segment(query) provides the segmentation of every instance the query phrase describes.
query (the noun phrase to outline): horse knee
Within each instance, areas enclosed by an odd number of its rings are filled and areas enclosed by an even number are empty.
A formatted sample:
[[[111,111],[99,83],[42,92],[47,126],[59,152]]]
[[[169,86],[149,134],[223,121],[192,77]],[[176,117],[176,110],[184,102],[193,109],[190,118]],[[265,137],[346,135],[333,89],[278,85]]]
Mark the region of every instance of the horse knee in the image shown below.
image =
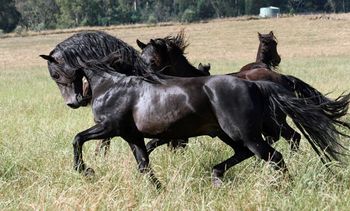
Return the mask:
[[[73,147],[77,147],[82,145],[82,138],[79,134],[77,135],[76,135],[72,143]]]

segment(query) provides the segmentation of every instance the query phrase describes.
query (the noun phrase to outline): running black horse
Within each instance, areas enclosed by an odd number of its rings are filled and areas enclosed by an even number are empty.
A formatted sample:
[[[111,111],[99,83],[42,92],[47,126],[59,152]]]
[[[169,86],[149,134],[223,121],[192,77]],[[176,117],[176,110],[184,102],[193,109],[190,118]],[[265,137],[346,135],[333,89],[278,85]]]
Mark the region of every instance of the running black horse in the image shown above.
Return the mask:
[[[283,75],[271,70],[276,68],[281,60],[276,48],[277,44],[276,38],[271,31],[269,34],[259,34],[260,43],[257,58],[257,62],[251,63],[241,68],[240,72],[228,74],[240,78],[254,81],[259,80],[264,80],[274,82],[280,84],[290,91],[295,93],[297,97],[313,99],[315,103],[322,105],[324,102],[337,104],[336,100],[330,100],[317,90],[296,77]],[[158,62],[153,62],[154,69],[160,69],[164,67],[173,67],[174,70],[180,69],[183,71],[186,66],[178,64],[182,64],[189,63],[183,53],[175,48],[181,48],[181,45],[176,45],[183,42],[183,36],[178,36],[174,37],[168,37],[155,39],[146,44],[138,41],[138,44],[142,51],[141,55],[146,62],[156,61]],[[302,136],[289,126],[286,121],[286,117],[282,112],[277,112],[276,119],[278,124],[274,131],[270,131],[264,134],[268,136],[271,143],[279,140],[280,135],[290,142],[291,146],[294,151],[298,149],[301,137]],[[165,140],[161,141],[153,140],[146,145],[150,153],[157,147],[165,143]],[[323,107],[325,113],[329,113],[327,107]],[[330,117],[335,120],[342,115]]]
[[[80,172],[93,172],[92,168],[86,168],[82,156],[82,147],[85,142],[94,139],[104,139],[119,136],[128,142],[138,164],[140,172],[150,174],[150,179],[159,188],[160,183],[154,174],[149,164],[149,158],[143,138],[180,139],[211,134],[215,131],[219,138],[234,149],[235,155],[213,167],[213,185],[219,185],[224,172],[236,164],[254,155],[266,161],[272,161],[277,169],[287,171],[282,155],[262,139],[262,130],[264,122],[273,122],[272,118],[275,108],[279,108],[296,122],[315,151],[327,160],[340,160],[340,156],[345,149],[338,141],[339,135],[346,136],[338,131],[335,126],[337,122],[325,115],[321,107],[309,99],[296,99],[293,93],[274,83],[262,81],[252,82],[229,76],[214,76],[190,78],[177,78],[163,77],[149,72],[147,64],[134,71],[144,76],[127,76],[118,72],[112,67],[114,63],[122,64],[125,59],[123,54],[114,53],[105,59],[82,64],[81,68],[73,70],[59,67],[60,62],[51,55],[40,55],[48,61],[49,73],[58,86],[67,105],[74,109],[85,105],[79,99],[83,92],[81,84],[82,78],[86,77],[90,85],[92,93],[92,103],[95,125],[88,129],[77,134],[73,140],[74,158],[74,168]],[[340,99],[344,105],[342,113],[346,114],[349,102],[350,94]]]
[[[52,62],[51,66],[57,66],[56,68],[64,69],[64,71],[73,71],[81,68],[81,64],[90,60],[98,60],[103,58],[113,52],[117,52],[124,55],[125,60],[121,63],[114,62],[113,67],[121,73],[128,75],[139,75],[135,71],[139,69],[140,61],[142,60],[138,52],[131,46],[121,40],[102,31],[87,31],[75,34],[58,44],[50,53],[50,57],[45,57],[48,59],[55,58]],[[180,75],[182,74],[186,76],[202,76],[209,75],[210,66],[200,66],[203,71],[192,69],[189,71],[187,67],[186,72],[177,71]],[[78,96],[80,102],[87,104],[90,102],[91,96],[91,90],[86,80],[83,82],[84,90],[82,96]],[[98,154],[101,149],[105,148],[105,153],[107,152],[110,145],[110,140],[108,139],[100,142],[96,147],[96,154]],[[170,142],[171,147],[175,147],[185,144],[182,140],[175,140]],[[149,71],[154,71],[156,70],[149,69]],[[76,99],[70,99],[73,101]]]

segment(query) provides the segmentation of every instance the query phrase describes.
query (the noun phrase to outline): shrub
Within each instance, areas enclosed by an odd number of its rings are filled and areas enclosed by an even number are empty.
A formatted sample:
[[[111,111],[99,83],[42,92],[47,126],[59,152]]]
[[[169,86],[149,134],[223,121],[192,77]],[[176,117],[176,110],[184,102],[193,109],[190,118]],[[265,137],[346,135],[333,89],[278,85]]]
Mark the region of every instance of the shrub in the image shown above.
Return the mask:
[[[194,22],[196,19],[196,13],[191,9],[186,9],[182,15],[181,20],[181,22],[190,23],[190,22]]]

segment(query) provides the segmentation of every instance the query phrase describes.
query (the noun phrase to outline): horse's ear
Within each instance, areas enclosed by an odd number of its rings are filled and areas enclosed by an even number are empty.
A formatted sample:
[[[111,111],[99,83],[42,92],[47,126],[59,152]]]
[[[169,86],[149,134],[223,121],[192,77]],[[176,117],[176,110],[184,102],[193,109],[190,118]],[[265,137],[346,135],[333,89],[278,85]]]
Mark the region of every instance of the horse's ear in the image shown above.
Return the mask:
[[[272,36],[274,36],[273,31],[270,31],[269,35]]]
[[[262,34],[258,32],[258,38],[261,39],[262,38]]]
[[[206,66],[208,72],[209,72],[211,68],[211,64],[209,62]]]
[[[146,44],[142,42],[138,39],[136,41],[138,46],[142,49],[144,49],[146,46]]]
[[[51,56],[49,55],[41,55],[39,56],[46,60],[50,62],[52,62],[58,64],[57,60]]]
[[[207,64],[209,65],[204,65],[201,63],[199,63],[198,68],[198,70],[209,73],[209,71],[211,67],[210,63]]]
[[[155,45],[155,41],[152,39],[150,39],[150,43],[153,45]]]

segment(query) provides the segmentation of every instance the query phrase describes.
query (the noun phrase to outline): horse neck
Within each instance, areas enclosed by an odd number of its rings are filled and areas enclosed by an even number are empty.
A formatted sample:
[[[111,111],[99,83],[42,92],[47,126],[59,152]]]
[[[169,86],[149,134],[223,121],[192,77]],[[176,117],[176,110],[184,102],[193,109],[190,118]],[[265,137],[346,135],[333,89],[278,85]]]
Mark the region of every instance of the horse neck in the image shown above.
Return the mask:
[[[266,64],[269,68],[278,66],[278,64],[274,64],[274,58],[272,57],[273,53],[271,48],[267,46],[264,46],[260,43],[257,54],[256,61],[258,63],[262,63]]]
[[[262,61],[266,60],[266,54],[265,56],[266,52],[264,51],[266,51],[261,43],[260,42],[258,49],[257,55],[256,58],[256,62],[261,62],[265,63]]]
[[[189,77],[204,76],[203,72],[199,70],[191,64],[189,62],[186,58],[186,57],[182,55],[178,55],[170,58],[174,75],[176,76],[183,77]]]
[[[85,76],[89,83],[91,89],[94,94],[94,90],[98,89],[101,85],[108,83],[115,83],[119,81],[120,80],[122,80],[123,76],[117,73],[114,73],[114,74],[106,72],[100,71],[97,72],[94,68],[84,68],[83,71]]]

